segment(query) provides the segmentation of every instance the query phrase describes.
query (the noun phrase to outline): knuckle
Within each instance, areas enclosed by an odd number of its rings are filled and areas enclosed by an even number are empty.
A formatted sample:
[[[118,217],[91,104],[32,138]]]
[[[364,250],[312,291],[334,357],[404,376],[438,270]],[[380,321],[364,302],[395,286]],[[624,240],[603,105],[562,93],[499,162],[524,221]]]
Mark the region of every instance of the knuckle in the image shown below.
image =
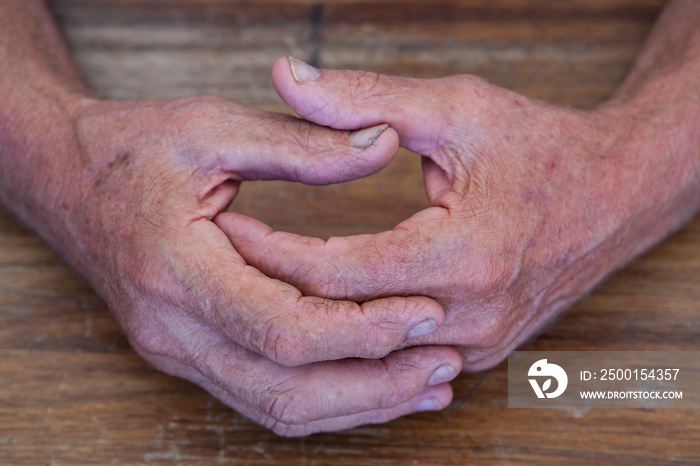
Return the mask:
[[[353,321],[358,322],[363,330],[361,345],[360,357],[371,358],[381,358],[397,348],[404,340],[406,329],[406,322],[413,314],[404,304],[402,299],[386,299],[379,302],[366,303],[361,306],[362,312],[356,317],[352,317]]]
[[[142,264],[132,271],[132,279],[129,286],[139,298],[140,302],[139,307],[144,308],[151,306],[154,303],[160,303],[170,308],[187,307],[189,303],[188,295],[182,284],[177,281],[173,276],[167,265],[160,263],[160,261],[150,260],[143,256]],[[172,233],[167,230],[161,233],[162,242],[170,242]],[[146,312],[140,311],[139,315],[148,315]]]
[[[215,116],[222,110],[228,109],[230,102],[216,95],[205,94],[189,98],[183,100],[184,105],[182,111],[187,110],[194,117],[208,117]]]
[[[410,399],[418,391],[411,389],[414,387],[410,384],[406,384],[404,380],[400,380],[396,377],[392,377],[390,382],[385,390],[380,395],[379,406],[386,408],[392,408]]]
[[[267,321],[253,337],[253,345],[256,350],[264,356],[277,364],[289,367],[302,365],[308,362],[308,343],[296,326],[287,319],[278,318]]]
[[[405,298],[400,301],[395,301],[394,306],[388,310],[397,320],[397,324],[403,324],[407,318],[426,318],[428,315],[434,319],[440,319],[442,316],[435,310],[441,310],[441,306],[430,298],[419,296],[417,297]]]
[[[424,241],[420,231],[410,231],[404,230],[390,238],[372,239],[359,248],[358,253],[363,259],[364,270],[358,270],[356,274],[363,281],[375,283],[375,288],[378,284],[382,284],[388,288],[392,288],[395,283],[406,283],[408,287],[404,290],[406,294],[415,294],[416,290],[411,286],[421,282],[423,271],[421,267],[421,261],[425,260]],[[394,294],[387,291],[386,295]]]
[[[314,406],[317,405],[309,399],[308,393],[296,389],[286,390],[278,386],[267,389],[263,396],[260,408],[267,417],[268,427],[278,435],[287,436],[292,436],[310,422],[314,420],[315,414]]]
[[[135,326],[127,325],[125,329],[130,343],[136,352],[145,358],[150,356],[162,354],[166,352],[168,345],[166,341],[164,341],[164,335],[160,332],[152,330],[148,327]]]
[[[503,258],[498,256],[488,256],[476,262],[476,267],[474,275],[475,279],[473,286],[474,291],[478,292],[494,294],[504,294],[509,290],[516,280],[520,271],[519,265]]]
[[[394,94],[403,93],[404,89],[400,89],[401,86],[392,86],[389,77],[381,75],[377,73],[365,71],[359,71],[350,75],[348,79],[348,87],[350,91],[351,100],[358,101],[373,99],[379,96],[385,97]],[[396,88],[396,92],[391,90]],[[392,79],[400,79],[398,78],[391,78]]]
[[[143,310],[149,308],[149,303],[131,305],[129,306],[114,306],[110,303],[110,308],[112,313],[118,316],[129,342],[136,352],[145,358],[154,355],[164,354],[170,345],[169,342],[170,334],[158,330],[160,326],[158,321],[154,319],[154,315]]]
[[[303,289],[311,295],[316,296],[323,296],[332,299],[344,299],[348,293],[348,287],[346,281],[343,277],[339,268],[330,264],[329,267],[311,267],[301,278],[303,282],[309,284]]]
[[[307,423],[310,419],[310,411],[306,403],[300,401],[294,397],[283,397],[278,399],[278,403],[276,403],[275,408],[270,414],[276,421],[278,425],[280,424],[290,426],[301,425]]]
[[[212,95],[200,95],[173,101],[170,105],[170,117],[167,123],[168,127],[187,132],[192,131],[199,135],[205,129],[211,130],[218,128],[225,129],[230,120],[229,116],[236,105],[220,97]]]
[[[137,353],[156,367],[161,367],[155,362],[164,358],[195,368],[209,367],[209,346],[200,336],[198,332],[201,327],[199,322],[161,308],[162,313],[147,313],[143,311],[133,311],[141,314],[137,318],[131,316],[125,321],[121,320],[130,344]]]
[[[350,95],[353,100],[361,100],[372,96],[376,91],[381,79],[380,75],[374,72],[362,71],[357,71],[359,72],[350,75],[349,78],[348,87],[350,90]]]
[[[401,353],[396,353],[391,363],[386,365],[387,381],[383,389],[380,393],[379,405],[386,408],[394,407],[413,397],[418,390],[414,383],[407,382],[415,378],[415,374],[421,373],[421,361],[416,359],[413,355],[409,355]]]
[[[219,96],[211,94],[203,94],[196,97],[194,97],[195,101],[205,105],[214,106],[227,105],[229,101]]]
[[[292,117],[289,117],[277,122],[277,126],[279,126],[280,135],[284,141],[288,144],[299,146],[300,148],[310,152],[314,151],[319,147],[319,143],[315,139],[314,127],[309,123],[307,121]]]
[[[268,427],[275,434],[281,437],[292,438],[306,435],[304,431],[297,426],[292,426],[285,424],[273,420]]]
[[[499,347],[504,341],[507,328],[507,324],[503,314],[499,312],[491,313],[487,317],[483,319],[477,337],[477,345],[482,348],[492,348]]]
[[[474,336],[473,340],[475,349],[488,351],[492,353],[502,350],[504,346],[512,342],[513,338],[528,319],[528,310],[537,308],[531,304],[517,304],[513,297],[508,295],[493,297],[480,315],[475,319]]]
[[[491,369],[496,366],[507,357],[508,351],[481,350],[469,348],[468,350],[465,348],[461,350],[463,358],[463,371],[468,372],[479,372]]]

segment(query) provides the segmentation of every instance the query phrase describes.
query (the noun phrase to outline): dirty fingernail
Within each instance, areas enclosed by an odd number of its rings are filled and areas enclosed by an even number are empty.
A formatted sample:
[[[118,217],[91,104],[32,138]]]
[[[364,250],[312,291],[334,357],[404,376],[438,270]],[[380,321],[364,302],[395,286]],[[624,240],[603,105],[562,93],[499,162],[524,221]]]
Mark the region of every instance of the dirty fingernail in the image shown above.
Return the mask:
[[[352,146],[358,148],[369,148],[374,142],[389,126],[388,124],[379,125],[351,132],[348,136]]]
[[[310,82],[315,80],[321,76],[321,71],[314,67],[302,61],[292,57],[288,57],[289,62],[292,73],[296,81],[300,83]]]
[[[453,380],[457,374],[454,368],[448,364],[445,364],[436,369],[431,376],[427,382],[427,386],[433,386]]]
[[[437,411],[443,408],[442,407],[436,398],[429,398],[419,402],[414,408],[414,412],[433,411]]]
[[[433,319],[429,319],[420,323],[410,330],[408,334],[408,338],[414,338],[431,334],[438,330],[438,325]]]

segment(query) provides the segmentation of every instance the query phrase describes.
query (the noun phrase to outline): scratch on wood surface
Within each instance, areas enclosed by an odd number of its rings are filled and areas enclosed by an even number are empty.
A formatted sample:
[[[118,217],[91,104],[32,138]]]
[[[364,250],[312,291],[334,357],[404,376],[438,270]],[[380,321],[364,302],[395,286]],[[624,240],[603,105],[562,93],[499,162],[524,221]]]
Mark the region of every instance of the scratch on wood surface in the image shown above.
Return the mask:
[[[52,424],[52,417],[54,405],[56,405],[61,393],[64,391],[66,385],[67,375],[64,371],[61,381],[58,385],[55,395],[47,408],[46,415],[42,422],[50,427]],[[47,453],[49,457],[48,463],[52,465],[56,464],[53,458],[54,443],[51,439],[52,436],[48,436],[49,440],[47,447]]]
[[[591,410],[591,408],[572,408],[567,410],[574,418],[579,419],[583,417],[588,414]]]
[[[66,385],[67,375],[65,372],[62,377],[61,381],[58,386],[57,390],[51,403],[47,408],[47,413],[44,422],[47,424],[51,424],[52,419],[51,418],[54,406],[57,402]]]
[[[445,412],[443,418],[445,421],[449,421],[450,416],[457,411],[464,405],[477,389],[481,383],[485,380],[488,375],[488,372],[483,372],[479,377],[474,384],[466,394],[466,395],[459,400],[455,402],[453,402]]]
[[[495,438],[494,440],[494,444],[496,449],[496,451],[500,459],[506,463],[504,464],[511,464],[510,460],[506,457],[501,447],[499,440]]]
[[[185,461],[210,462],[213,458],[204,456],[181,454],[177,436],[171,433],[167,435],[167,445],[164,445],[165,432],[165,428],[162,424],[158,424],[156,436],[154,438],[153,448],[159,451],[143,454],[143,461],[147,463],[157,461]],[[170,422],[166,428],[171,431],[177,428],[178,424],[174,422]]]
[[[268,453],[265,447],[266,443],[261,441],[261,442],[256,443],[255,445],[251,447],[251,450],[262,455],[266,459],[272,460],[273,456]]]
[[[185,461],[229,463],[236,462],[237,456],[228,457],[229,452],[236,452],[240,450],[239,446],[226,444],[226,433],[236,430],[235,426],[228,426],[220,423],[200,425],[187,425],[186,430],[190,432],[198,432],[203,431],[213,433],[217,437],[218,450],[206,456],[185,454],[180,450],[190,437],[178,435],[177,431],[180,426],[177,422],[172,421],[166,425],[160,424],[156,426],[157,431],[151,449],[156,450],[143,456],[143,462],[164,461]],[[268,459],[272,459],[264,450],[258,451],[253,446],[252,450],[260,452]],[[207,416],[209,420],[212,416]]]
[[[324,446],[319,446],[313,449],[313,454],[315,455],[321,452],[326,455],[335,455],[339,456],[356,455],[362,455],[366,452],[361,448],[331,448]]]
[[[85,319],[85,327],[84,338],[89,340],[92,336],[92,317],[88,314]]]

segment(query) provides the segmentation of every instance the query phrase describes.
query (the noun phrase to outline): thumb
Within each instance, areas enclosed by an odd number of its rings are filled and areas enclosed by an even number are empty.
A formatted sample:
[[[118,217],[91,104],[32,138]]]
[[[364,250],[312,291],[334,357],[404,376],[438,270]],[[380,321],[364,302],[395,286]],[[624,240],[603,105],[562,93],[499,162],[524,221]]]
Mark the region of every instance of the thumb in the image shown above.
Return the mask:
[[[265,179],[279,179],[317,185],[348,181],[373,174],[391,161],[398,148],[397,134],[386,124],[364,127],[350,131],[338,131],[284,115],[271,115],[264,112],[251,116],[248,110],[241,132],[228,134],[217,142],[222,147],[215,151],[217,168],[232,175],[238,181]]]
[[[320,70],[292,57],[282,57],[275,62],[272,71],[273,84],[281,98],[302,117],[317,124],[347,130],[387,123],[398,132],[401,145],[415,152],[428,155],[441,146],[442,133],[454,112],[456,98],[463,93],[464,86],[459,76],[430,80],[381,75],[363,71]]]

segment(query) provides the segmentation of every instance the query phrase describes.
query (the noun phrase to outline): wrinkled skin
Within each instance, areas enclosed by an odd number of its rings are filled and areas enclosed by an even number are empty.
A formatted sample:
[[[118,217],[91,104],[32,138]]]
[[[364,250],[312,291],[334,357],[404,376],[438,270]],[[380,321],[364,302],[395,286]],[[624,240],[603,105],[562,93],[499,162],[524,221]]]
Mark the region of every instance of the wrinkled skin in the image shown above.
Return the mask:
[[[388,162],[396,151],[396,133],[384,127],[370,129],[366,134],[382,133],[367,147],[356,147],[356,135],[325,129],[291,117],[252,110],[214,97],[199,97],[182,100],[120,103],[81,99],[56,148],[62,157],[47,156],[45,162],[54,165],[50,182],[38,189],[52,198],[50,238],[106,300],[137,351],[158,369],[193,381],[245,415],[283,435],[298,435],[386,420],[418,410],[438,409],[450,402],[451,390],[447,384],[460,370],[460,359],[452,348],[422,347],[391,353],[405,344],[414,325],[420,334],[434,331],[445,317],[439,305],[426,297],[388,298],[361,303],[305,297],[294,287],[269,278],[246,264],[217,225],[210,220],[232,201],[242,180],[277,178],[317,184],[345,180],[371,173]],[[28,152],[38,158],[44,144]],[[70,173],[56,176],[70,161]]]
[[[91,283],[121,324],[135,349],[156,368],[196,383],[233,408],[281,435],[295,436],[385,421],[413,412],[440,409],[448,404],[453,394],[447,382],[461,371],[461,360],[454,348],[423,346],[399,351],[418,337],[435,332],[444,319],[444,309],[427,297],[392,297],[358,303],[303,296],[297,288],[268,277],[246,263],[212,219],[232,202],[243,180],[277,179],[316,184],[340,182],[371,174],[386,165],[397,152],[398,135],[385,125],[353,132],[331,130],[291,117],[254,110],[210,95],[178,100],[110,102],[96,99],[82,80],[43,1],[36,0],[0,0],[0,199],[4,206],[36,231]]]
[[[294,80],[286,58],[276,64],[273,77],[280,94],[301,116],[340,131],[249,109],[212,97],[153,102],[106,102],[95,99],[81,80],[43,3],[36,0],[0,0],[0,199],[5,207],[42,235],[104,298],[138,351],[157,368],[195,382],[233,408],[282,435],[299,435],[385,421],[413,412],[444,407],[453,396],[448,383],[462,368],[488,368],[603,277],[679,225],[697,209],[698,194],[698,2],[676,0],[616,100],[593,112],[577,112],[533,101],[467,76],[428,81],[391,78],[359,72],[322,71],[316,80]],[[317,184],[342,181],[372,173],[390,161],[399,136],[401,144],[425,156],[425,182],[433,206],[384,234],[322,241],[274,233],[251,218],[221,212],[234,198],[240,182],[250,179],[285,179]],[[393,125],[368,145],[357,144],[348,131],[385,123]],[[268,277],[281,277],[297,287]]]
[[[666,68],[658,66],[658,57],[669,53],[658,41],[672,29],[694,31],[692,18],[700,19],[697,4],[684,3],[670,8],[632,74],[615,98],[593,111],[570,110],[530,99],[467,75],[428,80],[384,76],[360,71],[313,70],[294,60],[279,59],[273,70],[274,83],[281,97],[305,119],[337,129],[350,129],[387,122],[399,133],[400,145],[422,155],[425,185],[431,206],[384,233],[319,240],[275,231],[256,221],[225,212],[216,218],[246,260],[270,275],[293,284],[308,294],[339,299],[363,300],[389,296],[424,295],[436,299],[448,313],[440,332],[418,340],[423,344],[455,345],[463,356],[465,370],[481,370],[495,365],[516,347],[533,336],[602,279],[688,220],[699,209],[699,144],[700,140],[697,71],[700,55],[696,31],[686,37],[676,62],[670,61]]]
[[[459,355],[450,347],[418,347],[396,352],[418,336],[436,331],[445,315],[438,303],[426,297],[395,297],[358,303],[303,296],[296,288],[268,277],[246,263],[212,219],[234,199],[242,180],[279,179],[316,184],[344,181],[373,173],[389,162],[397,149],[397,134],[385,126],[352,133],[330,130],[295,118],[249,109],[210,95],[170,101],[109,102],[95,99],[81,83],[41,3],[5,0],[0,32],[0,147],[1,151],[0,194],[3,204],[48,240],[95,288],[124,328],[134,348],[158,369],[194,381],[230,406],[282,435],[299,435],[385,421],[411,412],[440,409],[448,404],[453,394],[447,383],[462,369]]]

